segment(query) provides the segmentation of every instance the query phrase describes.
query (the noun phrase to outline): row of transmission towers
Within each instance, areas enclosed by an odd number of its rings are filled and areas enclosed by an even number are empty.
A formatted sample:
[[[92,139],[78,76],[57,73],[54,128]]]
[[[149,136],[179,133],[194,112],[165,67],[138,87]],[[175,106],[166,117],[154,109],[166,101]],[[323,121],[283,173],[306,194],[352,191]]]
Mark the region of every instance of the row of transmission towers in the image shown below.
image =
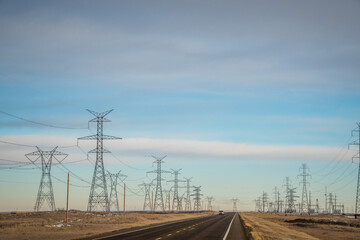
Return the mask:
[[[146,173],[155,173],[157,177],[148,183],[144,182],[138,186],[143,187],[144,194],[144,198],[143,211],[163,211],[161,212],[170,211],[178,212],[183,211],[201,211],[201,196],[204,194],[201,194],[201,186],[191,186],[191,182],[192,178],[179,179],[180,171],[183,169],[171,169],[171,171],[162,169],[162,164],[166,163],[162,160],[167,156],[160,157],[152,156],[155,160],[156,168],[155,170],[149,171]],[[173,186],[168,190],[163,189],[162,183],[165,179],[163,178],[163,174],[173,174],[173,179],[166,182],[172,182]],[[181,196],[179,193],[179,188],[186,188],[186,190]],[[191,202],[191,197],[193,197],[194,203],[193,208]],[[186,183],[186,186],[179,186],[179,183]],[[211,200],[208,199],[208,207],[211,206]],[[155,192],[155,197],[153,193],[152,188],[153,188]],[[191,190],[193,188],[194,193],[192,195]],[[172,194],[172,200],[171,197],[171,192]]]
[[[95,122],[97,126],[97,133],[93,135],[79,138],[77,140],[96,140],[96,148],[88,152],[96,154],[96,158],[94,171],[90,189],[87,211],[110,211],[111,208],[119,212],[119,205],[117,188],[119,178],[122,182],[126,176],[119,172],[115,173],[105,172],[104,166],[103,155],[105,153],[110,153],[110,151],[104,148],[103,140],[111,140],[120,139],[122,138],[106,135],[103,132],[103,122],[110,122],[110,120],[104,117],[114,110],[111,110],[100,113],[90,110],[86,110],[89,112],[95,117],[88,122]],[[37,151],[25,155],[35,166],[40,158],[42,173],[34,210],[39,212],[45,201],[47,203],[51,211],[56,211],[51,175],[51,169],[54,158],[59,164],[69,155],[64,153],[57,151],[57,147],[49,151],[45,151],[37,147]],[[108,195],[107,180],[110,182],[110,196]]]
[[[301,165],[298,177],[300,177],[300,184],[302,188],[301,197],[299,202],[296,201],[299,197],[296,193],[297,188],[292,186],[289,177],[286,177],[283,184],[284,190],[284,197],[282,201],[280,195],[280,190],[276,187],[274,189],[274,200],[270,202],[270,199],[267,193],[263,192],[261,196],[254,200],[255,202],[255,211],[264,212],[305,213],[309,214],[314,213],[324,213],[339,214],[344,213],[344,205],[336,203],[336,198],[333,193],[327,194],[325,189],[325,206],[323,210],[320,210],[319,201],[317,198],[314,205],[312,201],[311,193],[308,189],[309,183],[308,178],[311,177],[309,168],[304,164]]]

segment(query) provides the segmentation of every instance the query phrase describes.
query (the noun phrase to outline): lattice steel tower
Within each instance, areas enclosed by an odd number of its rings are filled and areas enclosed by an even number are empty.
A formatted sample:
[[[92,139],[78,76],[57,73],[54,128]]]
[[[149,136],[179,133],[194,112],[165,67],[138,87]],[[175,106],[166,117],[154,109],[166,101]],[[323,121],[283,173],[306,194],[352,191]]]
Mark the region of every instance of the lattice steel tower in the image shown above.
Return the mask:
[[[103,134],[103,122],[112,122],[104,117],[114,110],[110,110],[100,113],[87,109],[87,111],[96,116],[88,122],[97,122],[97,134],[89,136],[78,138],[78,140],[96,140],[97,142],[96,148],[90,151],[89,153],[96,153],[96,161],[93,176],[89,198],[87,210],[90,212],[98,210],[106,211],[110,211],[110,204],[109,202],[105,175],[103,159],[103,153],[110,153],[103,145],[103,140],[122,139],[118,137],[115,137]]]
[[[181,169],[176,169],[178,170],[171,169],[174,176],[174,180],[170,180],[167,182],[174,182],[173,191],[174,191],[173,196],[172,211],[180,211],[181,209],[179,195],[178,190],[179,188],[178,183],[181,182],[185,182],[185,180],[180,180],[179,181],[178,176],[180,173]]]
[[[170,194],[171,190],[165,190],[164,188],[163,192],[165,195],[165,201],[164,206],[165,210],[170,211],[171,211],[170,203],[171,205]]]
[[[152,182],[148,183],[143,182],[143,183],[139,185],[140,187],[143,186],[144,188],[145,196],[144,200],[143,211],[146,211],[147,207],[149,208],[149,211],[152,211],[152,206],[151,202],[150,195],[151,190]]]
[[[309,203],[307,188],[308,183],[307,178],[307,177],[311,176],[306,172],[310,169],[305,165],[307,164],[302,164],[302,167],[299,169],[303,171],[298,176],[302,177],[302,194],[301,205],[300,209],[301,213],[305,213],[303,212],[309,213],[310,210]]]
[[[163,179],[162,180],[161,174],[164,173],[171,173],[170,171],[162,170],[161,168],[161,164],[165,162],[163,160],[166,156],[159,158],[152,156],[155,160],[154,163],[158,164],[157,165],[157,169],[152,171],[148,171],[147,173],[157,173],[157,177],[156,179],[157,181],[155,193],[155,197],[153,209],[155,212],[159,207],[161,211],[165,211],[163,199],[162,188],[161,183]]]
[[[186,192],[185,207],[185,211],[191,211],[191,200],[190,187],[191,189],[190,183],[192,178],[184,178],[186,182]]]
[[[116,211],[119,211],[119,206],[117,190],[118,179],[121,178],[125,178],[128,176],[120,173],[122,172],[120,171],[116,173],[111,173],[108,171],[107,175],[110,181],[111,190],[110,191],[110,200],[109,198],[110,204],[110,209],[111,211],[112,207],[115,207]],[[123,182],[123,179],[122,180]]]
[[[204,194],[200,194],[201,188],[201,186],[195,187],[197,186],[193,186],[195,193],[190,196],[194,196],[194,210],[195,212],[199,212],[201,209],[201,196]]]
[[[237,212],[238,211],[237,208],[237,203],[239,199],[232,199],[233,203],[233,212]]]
[[[296,191],[295,192],[296,188],[289,188],[289,192],[287,196],[288,206],[285,212],[292,213],[296,212],[296,202],[295,204],[296,199],[294,199],[300,197],[295,195]]]
[[[212,201],[216,200],[212,197],[208,197],[206,198],[207,200],[207,209],[208,211],[212,211]]]
[[[24,155],[34,164],[39,159],[41,159],[42,169],[42,174],[36,202],[34,207],[34,211],[39,211],[45,201],[47,203],[52,212],[56,210],[54,197],[52,184],[51,177],[51,171],[52,161],[54,157],[60,164],[68,155],[68,154],[63,153],[56,151],[57,147],[50,151],[43,151],[37,146],[37,151],[30,153]],[[60,159],[56,158],[56,156],[63,157]]]
[[[355,210],[355,214],[359,214],[360,210],[360,123],[357,123],[357,128],[352,131],[351,135],[353,136],[353,133],[356,132],[358,133],[358,140],[356,140],[352,143],[349,144],[349,146],[352,145],[358,146],[358,153],[352,158],[352,162],[355,159],[359,159],[358,170],[358,177],[357,182],[356,197]]]

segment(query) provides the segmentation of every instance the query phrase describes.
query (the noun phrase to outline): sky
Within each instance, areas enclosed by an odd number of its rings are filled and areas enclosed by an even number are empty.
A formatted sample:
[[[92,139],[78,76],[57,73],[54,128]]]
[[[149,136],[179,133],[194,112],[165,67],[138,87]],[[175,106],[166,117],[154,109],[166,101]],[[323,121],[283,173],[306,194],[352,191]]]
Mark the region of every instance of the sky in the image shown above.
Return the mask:
[[[105,142],[105,147],[113,152],[104,156],[105,171],[126,173],[128,209],[141,210],[143,205],[143,191],[138,185],[152,180],[155,176],[146,172],[154,169],[152,156],[166,156],[163,170],[182,169],[180,177],[192,177],[192,186],[201,186],[203,197],[214,197],[213,209],[232,210],[232,198],[238,198],[238,210],[254,210],[254,200],[266,191],[273,202],[275,185],[280,189],[280,197],[284,197],[284,179],[288,176],[300,197],[302,189],[299,167],[305,162],[310,170],[308,189],[323,209],[325,189],[335,194],[348,212],[354,209],[358,169],[358,159],[351,159],[358,152],[348,144],[358,139],[350,134],[359,121],[360,99],[360,29],[360,0],[273,1],[136,1],[1,1],[0,6],[0,193],[0,211],[31,211],[34,206],[42,172],[29,162],[25,154],[36,151],[35,145],[46,151],[58,146],[58,150],[70,155],[60,164],[55,161],[52,170],[56,208],[65,208],[67,171],[71,170],[70,208],[86,210],[94,166],[95,156],[85,154],[96,146],[94,141],[77,140],[77,138],[94,134],[97,126],[87,122],[94,117],[85,109],[101,112],[114,109],[107,117],[112,121],[104,124],[104,133],[123,138]],[[163,188],[172,188],[173,174],[164,174]],[[118,184],[119,199],[122,199],[123,186]]]

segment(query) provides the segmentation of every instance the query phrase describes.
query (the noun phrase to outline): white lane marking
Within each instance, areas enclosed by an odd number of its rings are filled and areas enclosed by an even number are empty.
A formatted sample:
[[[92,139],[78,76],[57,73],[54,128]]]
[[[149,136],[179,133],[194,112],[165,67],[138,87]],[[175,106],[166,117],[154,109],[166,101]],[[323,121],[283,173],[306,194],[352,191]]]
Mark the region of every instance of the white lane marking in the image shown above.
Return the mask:
[[[233,218],[232,219],[231,223],[230,223],[226,232],[224,236],[223,240],[227,240],[226,239],[229,233],[231,227],[236,215],[238,214],[236,213],[235,213]]]

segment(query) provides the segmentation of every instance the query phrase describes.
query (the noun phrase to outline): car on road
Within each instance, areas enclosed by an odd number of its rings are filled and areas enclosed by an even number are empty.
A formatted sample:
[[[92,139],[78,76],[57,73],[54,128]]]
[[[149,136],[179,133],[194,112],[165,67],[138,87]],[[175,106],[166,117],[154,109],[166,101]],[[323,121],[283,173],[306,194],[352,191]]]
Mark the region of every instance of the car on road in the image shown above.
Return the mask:
[[[223,210],[219,210],[219,215],[224,215],[224,211]]]

